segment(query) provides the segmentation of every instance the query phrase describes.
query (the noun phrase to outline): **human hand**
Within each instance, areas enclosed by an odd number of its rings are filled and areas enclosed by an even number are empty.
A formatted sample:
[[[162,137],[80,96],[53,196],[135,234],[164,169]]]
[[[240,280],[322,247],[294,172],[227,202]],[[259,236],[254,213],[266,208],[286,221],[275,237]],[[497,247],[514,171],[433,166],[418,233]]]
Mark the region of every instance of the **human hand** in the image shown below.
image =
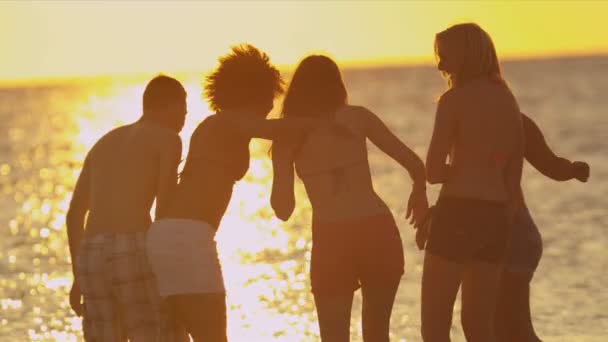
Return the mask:
[[[415,237],[416,244],[419,250],[424,250],[429,236],[433,217],[432,218],[433,207],[428,209],[427,215],[421,225],[417,229]]]
[[[419,228],[422,224],[427,214],[429,208],[426,194],[426,190],[423,188],[418,189],[414,188],[411,193],[408,202],[406,216],[407,221],[409,218],[409,223],[412,224],[415,228]]]
[[[574,178],[580,181],[581,182],[587,182],[590,176],[590,168],[588,164],[584,162],[580,161],[576,161],[572,163]]]

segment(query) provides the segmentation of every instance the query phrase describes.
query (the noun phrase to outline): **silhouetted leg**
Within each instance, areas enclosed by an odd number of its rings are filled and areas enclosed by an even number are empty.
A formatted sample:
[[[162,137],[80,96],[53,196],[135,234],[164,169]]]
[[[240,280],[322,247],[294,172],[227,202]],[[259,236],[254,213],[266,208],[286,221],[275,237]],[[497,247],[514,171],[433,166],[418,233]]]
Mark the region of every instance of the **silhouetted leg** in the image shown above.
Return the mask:
[[[462,284],[462,301],[461,320],[465,336],[468,342],[492,342],[496,341],[494,326],[494,322],[500,277],[502,265],[483,262],[471,262],[468,266],[464,273]]]
[[[509,272],[504,272],[502,277],[499,301],[497,308],[496,329],[500,341],[508,342],[509,341],[536,342],[541,341],[536,334],[533,327],[530,306],[530,281],[529,277],[515,273]]]
[[[375,287],[371,288],[363,286],[362,291],[363,307],[362,311],[363,331],[363,339],[367,342],[389,342],[390,319],[393,305],[400,281],[400,276],[394,280],[392,284],[388,284],[384,287]]]
[[[536,334],[534,329],[531,315],[530,296],[530,283],[526,281],[526,282],[521,283],[521,290],[518,292],[521,296],[521,300],[517,301],[518,304],[521,304],[517,313],[521,319],[520,318],[521,326],[521,331],[523,331],[526,337],[526,338],[521,341],[532,342],[541,342],[540,338]]]
[[[161,328],[161,337],[159,342],[190,342],[190,337],[185,327],[181,321],[181,318],[174,312],[175,308],[170,299],[163,299],[160,304]]]
[[[225,294],[221,293],[215,294],[198,294],[178,295],[170,297],[175,313],[188,331],[195,342],[227,342],[227,332]]]
[[[452,322],[453,308],[455,300],[460,284],[463,267],[461,264],[453,263],[442,257],[426,252],[425,255],[422,280],[421,307],[421,329],[422,337],[425,342],[450,342],[450,330]]]
[[[513,291],[505,275],[504,271],[499,286],[499,292],[496,309],[494,322],[495,332],[498,341],[503,342],[507,342],[512,341],[511,334],[512,336],[513,323],[512,321],[514,316],[513,309],[513,298],[512,300]]]
[[[315,303],[317,311],[321,337],[321,341],[332,342],[348,342],[350,339],[350,321],[353,296],[353,292],[343,295],[314,295]]]

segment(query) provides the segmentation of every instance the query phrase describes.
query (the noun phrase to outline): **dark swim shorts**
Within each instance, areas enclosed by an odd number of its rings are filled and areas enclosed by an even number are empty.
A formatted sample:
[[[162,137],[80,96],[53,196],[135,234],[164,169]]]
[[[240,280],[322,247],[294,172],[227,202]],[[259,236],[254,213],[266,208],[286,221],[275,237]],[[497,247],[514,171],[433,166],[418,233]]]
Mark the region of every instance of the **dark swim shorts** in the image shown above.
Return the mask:
[[[516,215],[513,224],[511,236],[511,242],[508,251],[504,267],[506,271],[514,273],[521,273],[526,275],[531,279],[538,265],[542,255],[542,239],[540,233],[527,208],[522,208]]]
[[[312,292],[316,295],[338,295],[352,292],[361,287],[372,288],[382,288],[389,287],[399,280],[404,272],[404,257],[402,243],[398,229],[392,215],[383,215],[359,218],[346,221],[317,223],[313,223],[313,243],[311,259],[311,278]]]
[[[508,221],[505,202],[491,201],[473,199],[451,198],[440,198],[434,211],[428,240],[426,246],[426,250],[431,253],[445,258],[450,261],[460,263],[465,263],[473,261],[480,261],[498,264],[502,262],[506,254],[509,237]]]

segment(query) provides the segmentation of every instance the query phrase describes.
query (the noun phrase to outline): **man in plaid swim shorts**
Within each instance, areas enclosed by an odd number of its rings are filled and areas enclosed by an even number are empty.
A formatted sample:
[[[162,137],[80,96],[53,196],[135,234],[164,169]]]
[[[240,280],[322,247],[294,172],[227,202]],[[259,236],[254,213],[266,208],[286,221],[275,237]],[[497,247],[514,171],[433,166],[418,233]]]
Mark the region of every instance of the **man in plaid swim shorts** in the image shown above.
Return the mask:
[[[134,341],[176,341],[183,337],[181,332],[171,320],[172,318],[166,310],[161,310],[156,281],[151,271],[145,252],[145,232],[119,234],[98,234],[83,241],[76,263],[77,282],[85,298],[83,328],[85,341],[126,341],[127,337]]]
[[[173,326],[168,313],[161,309],[161,300],[156,286],[156,282],[145,253],[145,235],[151,223],[150,210],[156,197],[156,217],[162,217],[177,182],[177,169],[181,156],[181,141],[178,134],[183,126],[186,113],[186,93],[182,85],[175,79],[165,76],[158,76],[148,83],[143,96],[143,115],[137,122],[114,129],[99,139],[86,156],[83,167],[75,187],[66,219],[70,251],[73,262],[74,283],[70,292],[70,305],[79,316],[83,315],[83,327],[85,340],[90,342],[141,341],[149,342],[178,340],[178,330]]]

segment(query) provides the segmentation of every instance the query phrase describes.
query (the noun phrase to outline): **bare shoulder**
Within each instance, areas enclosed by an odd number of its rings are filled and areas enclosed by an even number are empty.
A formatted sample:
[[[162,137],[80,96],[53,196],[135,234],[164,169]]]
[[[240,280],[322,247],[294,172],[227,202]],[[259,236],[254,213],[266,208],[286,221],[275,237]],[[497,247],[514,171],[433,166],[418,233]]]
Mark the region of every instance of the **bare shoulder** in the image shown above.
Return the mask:
[[[204,118],[202,122],[200,122],[193,133],[193,136],[199,136],[211,134],[212,136],[216,136],[220,137],[224,136],[237,134],[238,130],[234,122],[229,118],[223,115],[214,114]]]
[[[132,156],[132,158],[138,158],[144,156],[155,156],[159,153],[181,154],[182,144],[181,139],[177,132],[165,127],[159,125],[141,122],[137,122],[132,124],[120,127],[110,132],[100,140],[100,145],[104,139],[103,148],[99,148],[97,154],[110,155]]]
[[[120,144],[124,137],[126,132],[129,131],[133,124],[118,127],[111,130],[99,138],[95,144],[91,148],[87,155],[87,159],[92,159],[98,154],[105,154],[107,150],[115,150],[116,146]]]
[[[144,139],[149,142],[156,146],[163,147],[168,145],[172,145],[179,144],[181,147],[181,139],[178,133],[168,128],[157,125],[142,125],[136,128],[140,134],[133,134],[140,139]]]
[[[461,88],[452,88],[443,93],[439,98],[437,102],[439,107],[448,107],[456,105],[460,100],[461,98],[466,97],[469,89]]]
[[[130,130],[133,125],[134,124],[128,124],[130,125],[125,125],[115,128],[111,130],[105,134],[97,141],[95,145],[100,145],[113,141],[117,139],[120,139],[121,136],[125,135],[126,132]]]
[[[375,113],[363,106],[359,105],[346,105],[339,109],[336,113],[336,122],[344,126],[355,133],[359,135],[364,135],[371,122],[372,122],[378,119]]]
[[[537,141],[537,139],[544,139],[543,134],[539,127],[534,120],[524,113],[521,113],[521,117],[523,133],[527,143],[531,143],[533,141]]]
[[[339,118],[348,118],[359,119],[363,116],[371,114],[373,114],[370,110],[363,106],[359,105],[345,105],[339,109],[336,113],[336,117]]]

